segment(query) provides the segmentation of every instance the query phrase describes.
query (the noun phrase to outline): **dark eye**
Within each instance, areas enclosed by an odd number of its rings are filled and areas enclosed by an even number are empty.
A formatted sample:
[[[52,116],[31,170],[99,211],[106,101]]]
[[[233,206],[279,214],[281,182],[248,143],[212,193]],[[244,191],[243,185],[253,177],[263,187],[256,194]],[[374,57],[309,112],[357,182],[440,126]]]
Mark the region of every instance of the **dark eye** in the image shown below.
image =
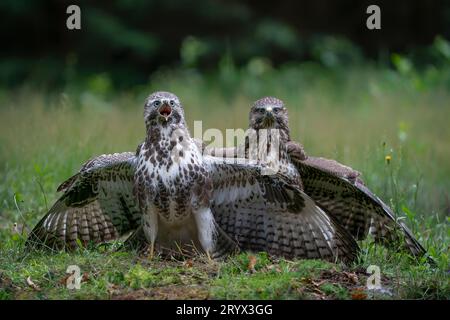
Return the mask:
[[[170,106],[172,106],[173,107],[175,103],[174,102],[173,100],[170,100]]]
[[[157,101],[154,101],[153,105],[156,107],[159,107],[161,103],[159,100],[155,100]]]
[[[277,113],[282,110],[281,109],[280,107],[274,107],[273,110],[276,114]]]
[[[258,108],[257,111],[259,113],[265,113],[265,109],[263,108]]]

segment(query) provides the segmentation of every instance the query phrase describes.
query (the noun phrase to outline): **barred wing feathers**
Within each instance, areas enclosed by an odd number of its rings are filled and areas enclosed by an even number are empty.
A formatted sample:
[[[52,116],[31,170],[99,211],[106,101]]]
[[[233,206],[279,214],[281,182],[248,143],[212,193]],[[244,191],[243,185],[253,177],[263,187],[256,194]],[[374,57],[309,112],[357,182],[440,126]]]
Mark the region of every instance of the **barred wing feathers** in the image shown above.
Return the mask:
[[[28,246],[44,246],[56,249],[68,248],[72,249],[78,246],[78,241],[85,245],[90,242],[97,243],[115,239],[138,227],[142,215],[139,210],[133,194],[133,186],[135,167],[135,158],[127,152],[121,156],[113,155],[103,155],[87,162],[80,171],[61,185],[59,190],[65,191],[49,211],[40,221],[30,234],[27,242]]]
[[[357,176],[347,178],[343,175],[335,174],[305,161],[300,161],[292,157],[291,159],[298,169],[304,185],[304,191],[321,207],[328,212],[357,239],[363,239],[370,233],[377,242],[381,242],[387,244],[398,242],[402,236],[404,239],[404,246],[415,256],[419,256],[427,253],[422,246],[415,238],[405,224],[396,220],[395,215],[389,207],[379,198],[370,191]]]
[[[252,164],[246,159],[220,159],[206,156],[205,161],[209,162],[213,180],[213,193],[212,208],[217,223],[232,239],[236,241],[241,249],[255,251],[266,251],[271,254],[291,258],[318,258],[333,261],[341,260],[347,262],[354,260],[357,254],[358,246],[353,238],[345,229],[341,227],[325,212],[315,204],[313,200],[290,182],[288,178],[282,175],[262,175],[260,166]]]

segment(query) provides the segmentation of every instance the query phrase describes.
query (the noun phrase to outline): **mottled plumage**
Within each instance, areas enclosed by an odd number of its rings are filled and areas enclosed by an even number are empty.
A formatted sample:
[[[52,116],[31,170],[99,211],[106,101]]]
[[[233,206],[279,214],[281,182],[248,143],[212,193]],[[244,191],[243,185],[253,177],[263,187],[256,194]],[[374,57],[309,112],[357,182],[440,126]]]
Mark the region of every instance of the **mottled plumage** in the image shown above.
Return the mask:
[[[40,221],[29,235],[27,242],[29,246],[45,246],[56,249],[69,248],[75,248],[79,245],[78,241],[85,245],[90,242],[102,242],[115,239],[136,228],[140,224],[141,214],[133,194],[133,179],[136,163],[134,157],[130,157],[130,152],[121,154],[102,155],[87,162],[78,173],[67,180],[58,187],[58,191],[64,191],[63,195],[59,198],[49,211]]]
[[[213,182],[213,200],[212,207],[217,224],[237,243],[242,250],[259,251],[265,251],[273,255],[291,258],[308,258],[323,259],[334,262],[339,261],[350,262],[355,259],[359,248],[352,236],[338,224],[309,197],[296,186],[296,182],[281,174],[271,175],[261,174],[261,167],[240,159],[225,159],[223,164],[214,159],[212,172]]]
[[[321,258],[332,261],[353,261],[359,248],[353,238],[321,209],[297,186],[298,180],[292,167],[273,175],[263,174],[268,167],[243,159],[221,159],[202,155],[198,144],[191,138],[184,119],[184,111],[178,98],[171,93],[157,92],[147,99],[144,112],[147,133],[145,140],[137,149],[136,154],[128,153],[101,156],[88,161],[77,174],[62,184],[59,189],[63,195],[30,234],[28,244],[38,243],[57,248],[75,247],[79,238],[83,244],[91,241],[96,243],[115,238],[134,229],[131,239],[173,248],[175,242],[183,244],[192,243],[208,253],[219,255],[235,250],[237,244],[240,249],[261,251],[265,250],[273,254],[295,258]],[[121,210],[117,210],[116,203],[121,205]]]
[[[251,108],[249,116],[249,126],[258,132],[262,129],[279,129],[280,147],[288,153],[291,165],[295,166],[300,174],[303,191],[309,196],[324,210],[336,219],[338,223],[353,235],[357,239],[362,239],[371,234],[376,241],[391,244],[403,238],[406,248],[414,255],[421,255],[425,253],[424,249],[404,224],[396,220],[393,211],[370,191],[361,180],[359,172],[334,160],[307,156],[301,144],[291,140],[289,129],[287,108],[281,100],[271,97],[266,97],[255,102]],[[217,156],[226,156],[242,154],[245,147],[245,156],[248,157],[248,139],[246,145],[235,148],[214,148],[209,150],[210,154]]]
[[[188,243],[192,241],[195,246],[203,248],[207,253],[212,253],[215,246],[216,229],[210,206],[211,179],[203,163],[201,151],[190,136],[184,118],[184,111],[177,97],[171,93],[159,92],[150,96],[147,100],[144,111],[147,134],[145,141],[137,151],[137,169],[135,175],[135,193],[141,210],[143,214],[143,231],[149,243],[153,246],[156,241],[163,247],[172,247],[174,240],[180,243]]]

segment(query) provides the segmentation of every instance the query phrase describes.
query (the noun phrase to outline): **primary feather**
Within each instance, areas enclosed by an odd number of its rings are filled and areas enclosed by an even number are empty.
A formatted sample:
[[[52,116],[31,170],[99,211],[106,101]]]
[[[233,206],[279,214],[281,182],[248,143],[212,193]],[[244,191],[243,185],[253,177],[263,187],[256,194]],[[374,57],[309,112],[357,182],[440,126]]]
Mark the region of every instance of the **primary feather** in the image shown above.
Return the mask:
[[[127,153],[120,155],[102,155],[87,162],[79,172],[64,182],[58,189],[64,192],[49,211],[40,221],[31,232],[27,241],[27,245],[45,246],[56,249],[78,247],[78,240],[85,244],[92,242],[96,243],[115,239],[136,228],[140,224],[141,215],[133,194],[133,180],[136,163],[134,157]]]

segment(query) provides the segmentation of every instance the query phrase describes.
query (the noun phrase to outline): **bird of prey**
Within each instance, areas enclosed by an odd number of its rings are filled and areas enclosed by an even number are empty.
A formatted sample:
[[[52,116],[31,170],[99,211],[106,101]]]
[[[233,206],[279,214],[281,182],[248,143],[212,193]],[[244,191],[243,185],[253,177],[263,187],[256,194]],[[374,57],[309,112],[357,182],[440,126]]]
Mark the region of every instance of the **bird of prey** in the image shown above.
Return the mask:
[[[59,249],[107,241],[133,231],[131,238],[142,240],[150,244],[151,253],[155,246],[172,247],[192,243],[210,256],[221,256],[238,248],[243,250],[266,251],[274,255],[296,258],[319,258],[331,261],[353,261],[357,254],[358,246],[353,237],[322,209],[296,185],[294,176],[287,171],[269,175],[264,174],[265,166],[245,159],[223,159],[202,155],[201,148],[191,137],[184,118],[184,109],[176,95],[166,92],[156,92],[147,97],[144,109],[146,136],[144,142],[139,145],[135,154],[129,152],[109,155],[103,155],[86,162],[78,173],[63,183],[57,188],[64,193],[31,232],[27,241],[28,245],[37,244]]]
[[[280,140],[279,145],[287,150],[291,161],[297,169],[303,186],[303,191],[315,201],[319,206],[333,217],[358,240],[366,238],[370,234],[376,242],[391,244],[403,241],[405,247],[415,256],[423,255],[426,251],[403,223],[396,220],[395,215],[390,208],[364,185],[359,172],[334,160],[307,156],[301,144],[291,140],[288,119],[288,113],[285,104],[279,99],[272,97],[265,97],[255,102],[251,108],[249,116],[249,127],[257,132],[277,129]],[[248,150],[251,147],[247,138],[246,143],[235,148],[206,148],[206,152],[214,156],[227,157],[241,155],[250,156]]]

